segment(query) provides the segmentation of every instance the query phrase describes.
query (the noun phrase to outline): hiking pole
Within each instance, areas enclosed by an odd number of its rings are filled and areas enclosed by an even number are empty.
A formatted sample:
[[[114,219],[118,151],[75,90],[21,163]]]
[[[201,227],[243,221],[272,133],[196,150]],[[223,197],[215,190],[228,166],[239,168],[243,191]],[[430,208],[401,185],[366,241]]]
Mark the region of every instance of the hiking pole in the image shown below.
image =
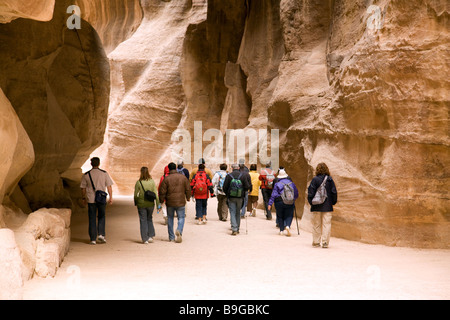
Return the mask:
[[[248,235],[248,229],[247,218],[247,214],[245,214],[246,226],[246,235]]]
[[[297,213],[295,204],[294,207],[294,212],[296,220],[298,235],[300,235],[298,221]]]

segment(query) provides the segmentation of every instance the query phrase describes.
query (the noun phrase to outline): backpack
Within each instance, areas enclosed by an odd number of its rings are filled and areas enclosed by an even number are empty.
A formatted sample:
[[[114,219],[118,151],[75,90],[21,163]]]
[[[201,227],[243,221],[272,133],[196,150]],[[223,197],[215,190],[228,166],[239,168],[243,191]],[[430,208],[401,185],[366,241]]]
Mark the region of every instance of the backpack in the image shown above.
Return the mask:
[[[225,174],[222,172],[217,172],[217,173],[219,176],[219,180],[217,188],[219,191],[223,192],[223,187],[226,176],[226,172]]]
[[[275,178],[272,169],[270,173],[269,173],[266,168],[264,171],[266,173],[265,184],[268,188],[273,188],[273,182]]]
[[[295,200],[295,195],[293,187],[290,185],[294,182],[288,182],[290,183],[286,184],[280,181],[283,185],[283,190],[281,194],[281,197],[285,205],[290,205],[294,204]]]
[[[312,200],[312,204],[315,205],[319,205],[324,203],[327,198],[327,192],[325,187],[326,183],[328,177],[326,175],[323,181],[317,190],[315,195],[313,199]]]
[[[242,197],[243,193],[243,185],[241,180],[240,180],[243,173],[240,173],[239,177],[238,178],[234,178],[230,173],[230,175],[232,179],[230,183],[229,195],[232,197]]]
[[[195,177],[194,190],[194,192],[195,196],[200,197],[206,196],[208,194],[207,177],[206,172],[202,171],[198,171]]]

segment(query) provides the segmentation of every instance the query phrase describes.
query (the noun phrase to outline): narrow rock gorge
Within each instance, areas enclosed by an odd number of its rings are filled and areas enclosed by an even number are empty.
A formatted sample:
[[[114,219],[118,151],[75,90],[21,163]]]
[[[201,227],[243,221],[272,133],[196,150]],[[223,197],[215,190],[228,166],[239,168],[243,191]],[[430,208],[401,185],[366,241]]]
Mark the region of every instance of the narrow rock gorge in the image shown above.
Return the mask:
[[[2,141],[0,168],[0,227],[20,231],[31,213],[39,212],[52,220],[55,213],[41,213],[41,208],[56,208],[61,210],[58,252],[67,252],[68,226],[67,210],[78,211],[79,185],[83,165],[93,154],[102,158],[102,166],[113,176],[116,194],[131,194],[141,166],[148,166],[157,181],[178,143],[172,138],[175,130],[183,130],[194,138],[194,122],[200,122],[204,148],[208,146],[208,129],[226,136],[227,130],[279,130],[279,165],[284,166],[297,185],[301,195],[296,205],[302,228],[310,230],[310,212],[304,196],[318,162],[327,162],[340,194],[333,218],[332,236],[369,243],[426,248],[450,248],[449,79],[449,3],[445,0],[228,0],[58,0],[22,1],[0,0],[0,134]],[[80,28],[69,27],[67,21],[75,14],[68,9],[73,4],[81,10]],[[184,161],[191,169],[198,159],[193,151]],[[43,242],[46,236],[36,236],[29,243]],[[220,160],[207,163],[216,170]],[[29,247],[20,239],[22,253]],[[16,252],[11,241],[6,249]],[[26,268],[25,279],[33,272]],[[195,140],[188,141],[194,151]]]

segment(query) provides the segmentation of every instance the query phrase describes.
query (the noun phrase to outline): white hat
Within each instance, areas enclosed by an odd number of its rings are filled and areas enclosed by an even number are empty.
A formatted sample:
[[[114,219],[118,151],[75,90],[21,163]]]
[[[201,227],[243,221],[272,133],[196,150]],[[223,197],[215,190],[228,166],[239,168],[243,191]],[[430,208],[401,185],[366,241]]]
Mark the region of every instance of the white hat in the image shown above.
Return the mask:
[[[285,170],[283,169],[279,169],[277,177],[278,179],[287,178],[288,176]]]

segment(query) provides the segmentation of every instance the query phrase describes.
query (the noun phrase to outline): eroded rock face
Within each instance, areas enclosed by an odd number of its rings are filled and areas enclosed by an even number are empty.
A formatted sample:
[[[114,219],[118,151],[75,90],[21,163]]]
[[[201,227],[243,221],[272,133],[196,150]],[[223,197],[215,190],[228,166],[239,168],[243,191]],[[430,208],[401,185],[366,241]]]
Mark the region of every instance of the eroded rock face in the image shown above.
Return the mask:
[[[186,106],[186,101],[180,77],[180,62],[183,51],[183,44],[188,26],[204,20],[206,16],[206,8],[202,1],[179,1],[148,1],[142,2],[144,17],[140,26],[131,38],[122,43],[109,55],[112,75],[112,91],[107,133],[105,137],[105,153],[101,156],[120,193],[129,193],[133,188],[142,166],[152,167],[164,153],[169,145],[172,132],[177,129]]]
[[[34,153],[33,146],[15,111],[1,89],[0,90],[0,134],[2,147],[0,149],[0,204],[3,203],[3,198],[11,196],[19,181],[33,165],[35,157]],[[6,227],[6,220],[4,217],[4,210],[0,208],[0,228]]]
[[[448,69],[448,4],[444,1],[381,1],[372,7],[365,1],[273,0],[237,2],[231,1],[226,3],[210,0],[207,4],[207,15],[195,15],[184,1],[146,1],[144,22],[135,37],[124,43],[110,55],[113,67],[113,109],[109,123],[106,159],[122,193],[129,193],[142,165],[154,166],[153,171],[158,178],[170,158],[166,150],[170,144],[170,135],[177,127],[193,132],[193,121],[203,121],[203,129],[267,128],[280,130],[280,164],[286,167],[304,196],[319,161],[328,163],[339,190],[339,203],[334,214],[333,236],[373,243],[425,247],[449,247],[449,188]],[[297,205],[303,228],[310,229],[311,213],[303,195]],[[159,29],[162,24],[171,32],[171,37]],[[151,40],[143,42],[144,34]],[[185,24],[188,14],[192,20]]]
[[[71,1],[57,1],[53,19],[49,22],[43,23],[25,19],[19,19],[0,26],[1,45],[0,56],[0,66],[2,70],[0,77],[0,86],[10,101],[33,144],[36,156],[35,164],[20,182],[21,189],[28,200],[33,211],[43,207],[72,207],[72,201],[68,190],[72,186],[78,189],[81,172],[80,168],[92,151],[102,143],[106,123],[109,98],[109,64],[99,39],[94,29],[87,23],[83,21],[80,30],[69,30],[65,24],[69,16],[66,12]]]
[[[293,103],[289,103],[294,121],[287,133],[286,142],[293,147],[298,144],[300,153],[310,168],[306,181],[312,178],[313,168],[322,160],[328,164],[340,191],[339,204],[336,208],[333,235],[354,240],[392,245],[448,247],[449,214],[448,191],[449,145],[448,126],[449,82],[445,75],[448,71],[445,44],[450,35],[445,26],[449,13],[437,2],[430,2],[426,5],[419,1],[379,3],[383,24],[380,30],[367,28],[369,16],[365,3],[337,1],[331,11],[332,21],[330,33],[323,38],[326,42],[318,52],[311,51],[310,58],[321,56],[320,60],[306,70],[314,71],[313,86],[304,86],[317,90],[317,94],[306,94]],[[305,181],[306,172],[299,175],[295,167],[289,169],[299,181]],[[284,155],[286,163],[296,158],[294,151]],[[306,227],[310,216],[307,205],[303,221]],[[414,13],[414,19],[406,18],[404,12]],[[306,76],[298,77],[300,82],[308,78],[309,71]],[[307,12],[321,12],[310,7]]]
[[[119,193],[131,194],[141,166],[148,166],[157,180],[170,158],[171,135],[177,129],[186,129],[193,135],[193,121],[202,121],[202,130],[216,128],[221,130],[251,128],[280,130],[280,163],[293,178],[304,196],[318,162],[327,162],[340,193],[333,221],[333,235],[363,242],[423,247],[448,247],[450,243],[449,220],[449,94],[448,32],[449,4],[445,0],[379,1],[372,5],[366,1],[278,0],[217,1],[156,0],[136,1],[78,1],[88,21],[97,28],[109,55],[112,87],[108,125],[104,144],[97,152],[116,183]],[[62,182],[76,186],[78,168],[102,139],[106,116],[107,92],[98,83],[106,83],[105,56],[94,52],[99,48],[98,40],[88,25],[78,33],[64,31],[68,2],[60,1],[55,19],[36,34],[34,24],[20,19],[0,28],[1,40],[0,65],[5,72],[0,77],[0,85],[16,110],[35,147],[37,163],[21,183],[22,190],[35,208],[46,204],[41,199],[64,199],[57,204],[64,205],[69,201]],[[303,214],[302,227],[309,230],[311,214],[303,196],[297,201],[298,214]],[[43,38],[52,40],[42,46],[29,44]],[[30,119],[46,119],[45,125]]]
[[[41,21],[48,21],[52,19],[55,0],[36,0],[32,1],[26,0],[0,0],[0,23],[8,23],[18,18],[23,18],[36,20]]]
[[[121,43],[130,37],[137,29],[142,22],[143,12],[139,0],[77,0],[73,2],[80,7],[82,18],[90,23],[99,35],[102,41],[104,50],[108,54],[112,51]]]

